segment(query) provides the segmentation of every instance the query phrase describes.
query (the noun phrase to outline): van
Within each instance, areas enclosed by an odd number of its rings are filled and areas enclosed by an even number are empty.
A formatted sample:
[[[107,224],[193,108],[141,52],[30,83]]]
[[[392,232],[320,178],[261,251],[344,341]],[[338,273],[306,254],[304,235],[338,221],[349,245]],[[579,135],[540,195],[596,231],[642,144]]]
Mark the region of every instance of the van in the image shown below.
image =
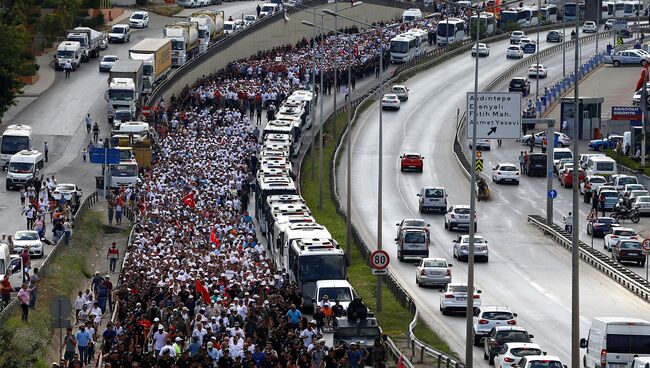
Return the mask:
[[[571,150],[568,148],[555,148],[553,151],[553,162],[554,168],[562,158],[573,158],[573,154]]]
[[[579,164],[580,168],[585,169],[586,169],[587,162],[590,157],[595,156],[605,156],[605,154],[601,153],[589,153],[587,154],[580,154],[579,157]]]
[[[262,6],[260,16],[263,17],[267,17],[272,15],[276,13],[280,9],[278,5],[279,4],[271,3],[267,3]]]
[[[427,211],[439,211],[442,213],[446,213],[447,203],[447,193],[445,188],[439,187],[422,187],[420,191],[417,195],[419,198],[419,212],[423,213]]]
[[[332,306],[334,305],[336,300],[338,300],[340,305],[347,311],[348,306],[352,300],[357,296],[356,292],[347,280],[320,280],[316,282],[316,289],[312,303],[314,308],[319,305],[326,295]]]
[[[0,279],[3,279],[5,275],[9,275],[9,279],[11,286],[14,290],[18,290],[21,286],[23,281],[23,265],[22,258],[16,255],[12,255],[7,244],[2,243],[0,246]]]
[[[586,339],[582,338],[580,341],[580,347],[586,349],[583,359],[583,367],[627,367],[632,363],[635,357],[650,356],[650,322],[641,319],[624,317],[598,317],[593,320]]]
[[[80,42],[76,41],[65,41],[58,45],[57,50],[55,56],[55,70],[63,70],[65,65],[68,61],[71,63],[73,70],[76,70],[80,65],[83,52]]]
[[[422,18],[422,13],[420,9],[414,8],[410,8],[412,9],[405,10],[403,13],[403,22],[411,22],[416,21]]]
[[[400,236],[397,241],[397,256],[399,261],[402,262],[406,258],[425,258],[429,257],[429,235],[425,229],[411,228],[405,228],[400,234]]]
[[[616,175],[612,175],[611,178],[612,183],[616,189],[616,190],[620,192],[624,190],[626,185],[631,184],[639,184],[638,179],[634,176],[618,174]]]
[[[526,173],[529,177],[534,176],[541,176],[545,178],[547,169],[547,155],[542,153],[532,153],[527,157],[529,157],[528,161],[526,165]]]
[[[632,363],[630,368],[650,368],[650,357],[635,357]]]
[[[7,169],[6,190],[10,190],[18,187],[22,187],[26,186],[28,181],[35,177],[44,167],[44,158],[42,153],[36,150],[22,150],[11,157]]]
[[[592,156],[587,159],[585,171],[587,176],[596,175],[600,175],[605,177],[606,179],[613,175],[617,173],[617,164],[615,160],[609,157],[605,156]]]

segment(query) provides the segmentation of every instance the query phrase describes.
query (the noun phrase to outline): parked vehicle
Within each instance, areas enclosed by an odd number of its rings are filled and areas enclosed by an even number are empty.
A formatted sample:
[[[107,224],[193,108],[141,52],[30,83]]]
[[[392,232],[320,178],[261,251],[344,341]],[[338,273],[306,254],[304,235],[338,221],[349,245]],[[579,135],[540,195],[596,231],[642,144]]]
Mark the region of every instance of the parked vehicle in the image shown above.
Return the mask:
[[[55,56],[55,70],[62,70],[67,62],[71,63],[73,70],[75,70],[80,67],[81,60],[83,52],[82,48],[80,43],[76,41],[64,41],[58,45],[57,50]]]
[[[129,59],[141,61],[143,65],[143,86],[142,90],[144,94],[148,94],[152,92],[155,87],[158,83],[166,78],[171,70],[172,56],[172,43],[169,39],[147,38],[134,45],[129,51]]]
[[[99,56],[103,34],[88,27],[77,27],[72,30],[67,31],[66,41],[74,41],[79,42],[82,50],[82,60],[87,61],[91,58],[95,58]]]
[[[137,116],[140,107],[144,83],[143,80],[143,62],[139,60],[129,60],[121,59],[115,63],[109,72],[108,83],[108,89],[105,94],[105,98],[108,102],[108,107],[107,116],[110,124],[112,124],[113,117],[116,110],[121,109],[127,109],[131,111],[133,116]]]

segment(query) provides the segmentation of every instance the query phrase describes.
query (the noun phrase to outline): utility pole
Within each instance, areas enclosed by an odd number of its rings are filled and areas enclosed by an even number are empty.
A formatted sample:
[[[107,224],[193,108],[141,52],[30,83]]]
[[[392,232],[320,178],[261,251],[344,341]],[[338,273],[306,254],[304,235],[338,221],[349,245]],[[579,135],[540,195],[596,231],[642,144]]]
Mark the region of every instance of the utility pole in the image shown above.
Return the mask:
[[[577,5],[575,29],[576,34],[574,54],[574,66],[575,80],[574,97],[573,162],[574,172],[573,177],[572,236],[572,293],[571,300],[572,302],[571,315],[572,326],[571,331],[571,368],[581,368],[580,350],[580,346],[579,342],[580,338],[579,280],[579,234],[578,229],[579,221],[579,184],[578,180],[579,176],[579,155],[578,148],[579,126],[580,117],[579,110],[579,51],[580,45],[579,22],[580,16],[579,7]]]

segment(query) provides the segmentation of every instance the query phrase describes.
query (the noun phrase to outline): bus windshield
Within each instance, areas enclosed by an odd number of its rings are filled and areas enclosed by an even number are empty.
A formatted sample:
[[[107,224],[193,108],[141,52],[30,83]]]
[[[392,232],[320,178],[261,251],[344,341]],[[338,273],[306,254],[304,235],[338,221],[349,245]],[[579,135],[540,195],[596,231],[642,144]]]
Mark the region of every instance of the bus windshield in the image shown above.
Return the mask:
[[[446,23],[439,23],[437,29],[437,35],[444,37],[451,37],[455,35],[455,26],[454,24]]]
[[[111,168],[111,175],[113,176],[126,177],[132,177],[137,175],[137,165],[123,165],[119,164],[121,165],[112,165]]]
[[[409,46],[408,42],[404,41],[391,41],[390,46],[390,52],[395,53],[407,53],[409,50]]]
[[[1,145],[0,149],[0,153],[5,154],[14,154],[22,150],[29,150],[29,137],[23,136],[3,136]]]
[[[329,279],[344,279],[346,267],[345,258],[341,255],[305,255],[300,257],[300,277],[301,281],[305,282],[321,280],[325,277]]]

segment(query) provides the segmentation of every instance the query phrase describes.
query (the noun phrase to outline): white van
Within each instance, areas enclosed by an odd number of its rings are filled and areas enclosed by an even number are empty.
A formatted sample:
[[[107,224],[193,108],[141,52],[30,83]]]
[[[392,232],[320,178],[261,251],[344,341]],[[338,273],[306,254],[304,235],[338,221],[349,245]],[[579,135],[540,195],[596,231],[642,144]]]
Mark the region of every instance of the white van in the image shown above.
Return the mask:
[[[403,22],[411,22],[416,21],[422,18],[422,13],[420,9],[414,8],[410,8],[412,9],[405,10],[403,13]]]
[[[37,175],[44,167],[44,157],[42,153],[36,150],[22,150],[11,157],[7,169],[6,190],[10,190],[17,187],[25,186],[28,181]]]
[[[447,193],[445,188],[439,187],[422,187],[420,191],[417,195],[419,198],[418,202],[419,212],[423,213],[427,211],[439,211],[445,214],[447,206]]]
[[[593,320],[587,338],[580,339],[580,347],[587,349],[582,362],[584,367],[602,367],[606,368],[610,367],[628,367],[636,356],[650,356],[650,322],[641,319],[621,317],[598,317]]]
[[[553,163],[554,167],[558,164],[561,159],[566,158],[573,158],[573,154],[570,148],[558,148],[560,147],[553,149]]]
[[[15,291],[21,287],[23,280],[23,275],[22,271],[23,267],[22,258],[16,255],[11,255],[8,244],[0,244],[0,279],[3,279],[5,275],[9,274],[9,280],[12,287]]]
[[[55,69],[59,70],[63,70],[65,65],[68,61],[71,63],[73,70],[76,70],[80,65],[83,52],[80,42],[76,41],[63,41],[57,48],[55,56],[56,61],[55,64]]]
[[[639,184],[638,181],[637,177],[628,175],[618,174],[619,175],[614,175],[611,177],[612,185],[615,186],[616,190],[620,192],[624,190],[626,185],[631,184]]]
[[[266,17],[270,16],[274,14],[278,11],[280,10],[278,4],[272,3],[267,3],[262,6],[260,16],[262,17]]]
[[[315,296],[312,300],[313,309],[323,301],[323,297],[327,296],[329,301],[332,306],[335,305],[335,301],[338,300],[340,305],[347,311],[347,309],[350,303],[356,295],[356,293],[354,289],[347,280],[320,280],[316,282],[316,287],[314,295]]]
[[[597,175],[601,175],[606,177],[606,178],[617,173],[617,164],[615,160],[609,157],[605,156],[593,156],[588,158],[585,166],[586,176]]]
[[[635,357],[630,368],[650,368],[650,357]]]

